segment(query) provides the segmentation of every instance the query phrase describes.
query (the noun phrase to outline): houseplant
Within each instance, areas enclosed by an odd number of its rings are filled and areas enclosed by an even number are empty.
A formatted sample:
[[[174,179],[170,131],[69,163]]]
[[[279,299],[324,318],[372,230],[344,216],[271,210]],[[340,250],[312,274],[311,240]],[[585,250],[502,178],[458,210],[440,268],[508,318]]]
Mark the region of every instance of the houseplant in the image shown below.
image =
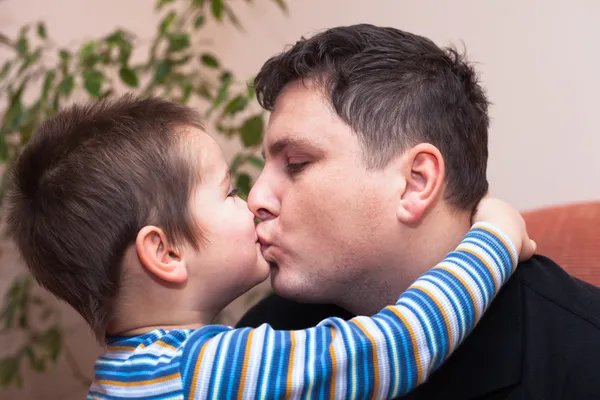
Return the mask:
[[[125,91],[156,95],[187,104],[193,102],[206,108],[206,116],[217,132],[229,138],[238,138],[241,144],[231,163],[232,174],[242,197],[246,197],[252,185],[251,168],[262,169],[262,160],[254,154],[262,139],[264,116],[262,111],[252,112],[254,90],[244,81],[236,80],[232,72],[222,65],[216,52],[203,44],[203,29],[208,22],[228,23],[237,28],[242,28],[230,0],[158,0],[154,7],[161,19],[152,38],[142,39],[124,29],[117,29],[93,40],[86,41],[73,48],[63,47],[53,41],[43,21],[23,26],[14,39],[0,32],[0,45],[8,49],[11,55],[0,67],[0,166],[9,167],[29,140],[41,122],[74,100],[103,99]],[[79,372],[73,357],[64,346],[59,310],[37,286],[29,274],[16,277],[9,287],[0,309],[0,335],[19,334],[26,338],[22,344],[0,360],[0,388],[23,385],[23,368],[43,372],[64,355],[72,367],[74,377],[87,385],[90,379]],[[138,51],[149,39],[149,51],[137,61]],[[0,186],[0,207],[7,183],[3,176]],[[271,0],[285,12],[287,7],[283,0]]]

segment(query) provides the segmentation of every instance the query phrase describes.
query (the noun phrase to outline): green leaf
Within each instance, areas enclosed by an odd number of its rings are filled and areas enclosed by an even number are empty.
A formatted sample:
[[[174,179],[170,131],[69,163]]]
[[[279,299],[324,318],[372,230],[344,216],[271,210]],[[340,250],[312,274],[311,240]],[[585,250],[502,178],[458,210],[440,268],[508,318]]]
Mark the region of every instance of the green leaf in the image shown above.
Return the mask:
[[[67,63],[71,58],[71,53],[68,51],[64,49],[62,49],[59,51],[59,55],[63,63]]]
[[[7,387],[12,383],[17,381],[19,374],[19,359],[15,357],[7,357],[0,360],[0,387]]]
[[[173,65],[177,66],[187,64],[191,58],[191,56],[189,55],[184,55],[183,57],[175,59],[174,58],[170,58],[170,63]]]
[[[229,85],[231,84],[233,80],[233,76],[230,72],[226,71],[225,71],[221,74],[220,78],[221,82],[225,85]]]
[[[258,157],[254,155],[250,155],[247,157],[247,161],[251,164],[257,168],[261,170],[264,168],[264,160],[260,157]]]
[[[56,77],[56,72],[53,70],[51,70],[46,73],[46,75],[43,86],[42,94],[42,98],[45,100],[47,97],[49,90],[51,89]]]
[[[171,52],[175,52],[183,50],[190,46],[190,40],[188,35],[184,33],[174,33],[167,36],[169,44],[168,51]]]
[[[10,61],[6,61],[8,62],[5,62],[1,70],[0,71],[0,80],[4,79],[8,74],[11,68],[12,64],[12,62]]]
[[[225,115],[232,116],[241,111],[245,109],[248,103],[248,99],[245,96],[239,95],[228,102],[223,111]]]
[[[62,334],[58,327],[54,326],[47,330],[39,337],[39,341],[40,345],[44,347],[53,362],[56,362],[60,353],[62,345]]]
[[[120,67],[119,75],[122,81],[126,84],[131,87],[137,87],[138,85],[138,78],[136,72],[126,67],[122,67],[121,69]]]
[[[68,75],[63,78],[63,79],[59,85],[58,84],[57,90],[58,92],[63,94],[66,96],[70,96],[71,93],[74,87],[74,79],[73,75]]]
[[[119,62],[123,67],[127,66],[130,57],[132,52],[132,47],[129,43],[120,47],[119,58]]]
[[[223,0],[211,0],[211,11],[213,15],[216,19],[220,21],[222,19],[223,9]]]
[[[249,99],[253,99],[255,96],[255,89],[253,85],[254,84],[250,84],[247,89],[248,97]]]
[[[182,96],[180,100],[181,103],[186,104],[189,100],[191,96],[193,88],[193,85],[188,81],[183,81],[181,85],[182,92]]]
[[[81,60],[87,60],[94,54],[97,47],[97,42],[95,41],[88,41],[80,50],[79,56]]]
[[[242,26],[239,20],[236,15],[233,11],[231,7],[227,5],[224,5],[224,10],[233,26],[238,29],[242,30]]]
[[[37,357],[32,347],[28,346],[23,350],[26,357],[29,361],[29,364],[32,370],[39,372],[43,372],[46,368],[45,362],[45,358]]]
[[[20,68],[18,72],[19,75],[23,72],[30,66],[39,60],[41,56],[41,49],[38,48],[35,52],[26,55],[23,63]]]
[[[162,9],[165,5],[172,3],[173,3],[174,0],[158,0],[156,5],[156,9],[158,10]]]
[[[204,24],[205,20],[205,16],[203,15],[198,15],[200,16],[196,17],[194,24],[194,28],[197,29],[201,27]]]
[[[45,24],[43,22],[39,22],[37,25],[37,32],[39,37],[43,39],[46,39],[47,36]]]
[[[222,84],[218,91],[217,95],[213,101],[211,108],[207,111],[207,118],[211,114],[213,110],[220,106],[223,102],[227,100],[229,93],[229,89],[232,79],[227,77],[224,73],[221,77]]]
[[[170,71],[170,64],[167,60],[163,60],[158,63],[156,68],[154,80],[158,83],[163,83],[165,80]]]
[[[246,120],[242,125],[240,129],[242,141],[245,147],[251,147],[260,144],[262,140],[262,136],[264,128],[264,120],[262,114],[258,114]]]
[[[176,14],[173,10],[168,15],[164,17],[160,24],[160,28],[159,29],[160,33],[164,35],[172,25],[175,22]]]
[[[217,59],[213,55],[206,53],[201,55],[201,62],[206,66],[212,68],[217,68],[219,67],[219,63]]]
[[[8,145],[6,141],[6,135],[2,134],[1,136],[0,134],[0,162],[6,162],[8,159],[9,154],[9,150]]]
[[[239,190],[240,191],[240,195],[244,195],[242,196],[246,198],[250,191],[252,183],[251,177],[248,174],[244,173],[240,173],[237,178],[236,181],[236,186]]]
[[[288,9],[287,8],[287,4],[286,6],[285,0],[273,0],[280,8],[284,13],[287,13]]]
[[[101,71],[97,70],[86,70],[83,75],[84,83],[84,87],[91,96],[98,98],[100,97],[101,93],[102,86],[104,82],[104,75]]]
[[[19,54],[21,57],[25,57],[28,53],[29,47],[29,43],[26,37],[25,36],[21,36],[18,40],[16,44],[16,49]]]

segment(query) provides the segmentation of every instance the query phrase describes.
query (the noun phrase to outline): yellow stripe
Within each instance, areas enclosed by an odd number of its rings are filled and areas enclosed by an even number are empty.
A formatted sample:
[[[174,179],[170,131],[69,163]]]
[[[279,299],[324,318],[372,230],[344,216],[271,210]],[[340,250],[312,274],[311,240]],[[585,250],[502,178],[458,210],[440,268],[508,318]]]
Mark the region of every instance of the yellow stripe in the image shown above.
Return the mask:
[[[337,370],[336,359],[333,343],[335,338],[336,332],[334,329],[331,329],[332,337],[331,343],[329,347],[329,351],[331,359],[332,365],[331,376],[330,399],[335,399],[336,383],[335,379],[336,379]]]
[[[202,347],[202,348],[198,357],[196,361],[196,364],[194,368],[194,371],[191,385],[190,394],[189,398],[195,398],[195,395],[199,373],[200,366],[202,361],[205,350],[209,342],[206,342]]]
[[[497,280],[497,278],[493,271],[492,267],[487,263],[485,259],[475,252],[469,249],[463,248],[457,248],[457,250],[466,252],[471,254],[478,258],[486,267],[492,276],[493,277],[494,287],[494,291],[497,292],[500,284]]]
[[[413,346],[417,367],[417,384],[422,384],[422,370],[419,351],[416,340],[414,331],[413,331],[412,327],[403,315],[396,308],[392,306],[385,307],[394,313],[404,324],[409,332]]]
[[[453,334],[449,320],[446,312],[444,308],[433,294],[423,287],[416,285],[411,286],[416,289],[420,290],[430,297],[430,299],[434,301],[439,310],[442,313],[445,323],[449,336],[450,350],[448,351],[452,351],[453,341]]]
[[[289,399],[291,395],[292,383],[292,375],[294,356],[295,336],[293,331],[291,331],[290,334],[291,345],[290,346],[290,353],[288,369],[288,371],[286,393],[285,399],[287,400]]]
[[[245,354],[244,359],[242,370],[240,386],[239,387],[238,394],[237,398],[241,400],[243,398],[243,394],[247,371],[248,369],[248,365],[250,354],[252,338],[254,331],[255,330],[251,330],[248,337],[246,344]],[[259,368],[259,366],[256,367]]]
[[[136,349],[136,347],[128,346],[107,346],[107,351],[132,351]]]
[[[108,380],[96,380],[95,382],[100,385],[107,385],[127,387],[148,385],[165,382],[171,380],[180,379],[181,377],[179,373],[176,373],[171,375],[143,381],[128,382],[124,382]]]
[[[478,320],[480,311],[478,307],[478,304],[475,296],[468,284],[457,274],[451,269],[447,267],[443,266],[441,266],[437,267],[446,271],[451,274],[460,281],[468,292],[473,302],[475,310],[475,320]]]
[[[371,343],[371,346],[373,350],[373,364],[375,385],[374,386],[373,399],[376,399],[379,388],[380,380],[380,374],[378,360],[376,345],[375,340],[368,330],[357,320],[353,320],[353,323],[357,325],[361,331],[365,334]]]
[[[516,259],[514,254],[510,251],[511,247],[504,239],[504,238],[500,236],[495,232],[489,228],[484,226],[480,226],[479,228],[484,230],[490,233],[500,241],[502,242],[506,249],[509,249],[509,254],[511,258],[513,265],[512,263],[511,270],[512,270],[517,263],[517,259]]]
[[[175,347],[160,340],[158,340],[156,341],[151,343],[149,346],[157,345],[160,347],[169,349],[177,351],[178,349]],[[139,345],[139,348],[144,349],[148,347],[143,343]]]

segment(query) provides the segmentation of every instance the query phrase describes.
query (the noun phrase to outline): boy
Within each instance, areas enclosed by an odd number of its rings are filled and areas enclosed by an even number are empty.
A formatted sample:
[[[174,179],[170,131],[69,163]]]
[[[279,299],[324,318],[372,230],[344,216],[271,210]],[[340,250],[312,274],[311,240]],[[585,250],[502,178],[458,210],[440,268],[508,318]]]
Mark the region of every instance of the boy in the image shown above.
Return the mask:
[[[73,106],[43,124],[15,164],[8,201],[8,225],[30,270],[40,283],[77,310],[91,326],[99,341],[108,343],[106,354],[97,360],[95,382],[89,390],[88,399],[243,398],[392,398],[407,392],[425,380],[467,336],[517,264],[518,254],[523,258],[531,257],[533,248],[520,215],[499,201],[485,200],[474,220],[494,223],[478,223],[438,267],[422,276],[398,301],[372,318],[360,317],[348,322],[333,318],[308,331],[276,332],[266,325],[254,330],[210,325],[217,313],[233,300],[269,276],[269,267],[261,254],[254,227],[254,216],[230,186],[230,173],[219,147],[204,131],[199,116],[189,108],[155,98],[141,99],[126,95],[117,101]]]

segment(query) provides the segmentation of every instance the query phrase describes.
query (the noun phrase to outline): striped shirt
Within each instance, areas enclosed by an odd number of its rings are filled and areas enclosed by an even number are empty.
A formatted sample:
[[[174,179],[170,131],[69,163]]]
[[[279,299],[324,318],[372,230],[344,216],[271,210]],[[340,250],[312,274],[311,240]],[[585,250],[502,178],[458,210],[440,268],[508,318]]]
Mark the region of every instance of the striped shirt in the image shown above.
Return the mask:
[[[405,394],[426,380],[431,372],[439,367],[472,330],[496,294],[516,267],[518,256],[513,243],[498,228],[486,223],[477,223],[465,236],[459,246],[434,268],[423,275],[402,294],[395,305],[387,307],[372,317],[360,316],[347,321],[337,318],[325,319],[317,327],[295,331],[276,331],[266,324],[254,329],[209,325],[196,330],[156,330],[139,336],[111,338],[105,354],[95,363],[95,379],[86,399],[386,399]]]

